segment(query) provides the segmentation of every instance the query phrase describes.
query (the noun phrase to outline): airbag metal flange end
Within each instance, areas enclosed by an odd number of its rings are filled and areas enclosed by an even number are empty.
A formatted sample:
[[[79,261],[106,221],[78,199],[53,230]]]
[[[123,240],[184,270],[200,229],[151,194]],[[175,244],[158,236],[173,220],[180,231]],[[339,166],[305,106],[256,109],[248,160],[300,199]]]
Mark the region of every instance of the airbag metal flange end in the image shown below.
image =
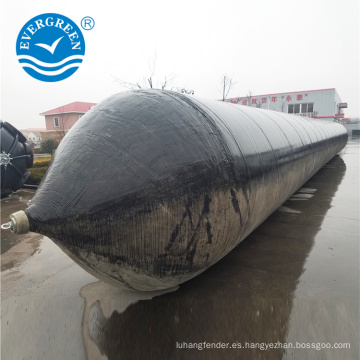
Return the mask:
[[[21,210],[10,215],[9,220],[12,224],[11,229],[15,234],[24,234],[28,232],[29,232],[29,221],[27,216],[25,212]]]

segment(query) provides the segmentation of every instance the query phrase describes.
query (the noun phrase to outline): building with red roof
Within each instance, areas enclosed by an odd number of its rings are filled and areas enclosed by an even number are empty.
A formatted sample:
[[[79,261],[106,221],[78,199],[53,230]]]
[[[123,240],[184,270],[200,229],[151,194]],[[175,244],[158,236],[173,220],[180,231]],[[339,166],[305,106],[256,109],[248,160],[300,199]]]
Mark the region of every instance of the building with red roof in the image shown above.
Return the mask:
[[[69,104],[61,106],[57,108],[53,109],[41,113],[39,114],[45,116],[46,130],[49,131],[55,131],[60,134],[60,138],[64,136],[67,131],[92,107],[97,103],[81,102],[74,102]]]

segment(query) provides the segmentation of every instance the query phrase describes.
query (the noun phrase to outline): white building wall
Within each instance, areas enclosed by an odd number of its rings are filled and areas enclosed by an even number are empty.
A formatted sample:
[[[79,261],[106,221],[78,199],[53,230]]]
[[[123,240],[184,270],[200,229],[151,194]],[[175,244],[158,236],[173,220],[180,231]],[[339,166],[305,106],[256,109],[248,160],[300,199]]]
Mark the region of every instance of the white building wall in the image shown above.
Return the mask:
[[[333,121],[338,113],[343,113],[343,109],[339,109],[339,103],[341,103],[341,99],[334,88],[330,89],[314,90],[305,91],[282,93],[259,95],[251,95],[243,97],[227,99],[225,101],[243,105],[251,106],[283,112],[291,112],[299,115],[320,118]]]

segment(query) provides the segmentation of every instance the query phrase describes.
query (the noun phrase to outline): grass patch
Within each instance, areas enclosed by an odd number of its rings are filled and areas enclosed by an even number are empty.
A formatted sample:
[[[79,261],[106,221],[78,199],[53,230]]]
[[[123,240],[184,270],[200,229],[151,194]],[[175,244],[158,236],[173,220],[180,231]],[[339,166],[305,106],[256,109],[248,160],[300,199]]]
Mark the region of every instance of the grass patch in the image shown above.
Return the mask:
[[[27,184],[34,185],[39,185],[48,167],[46,166],[42,167],[38,167],[29,169],[30,173],[30,175],[29,177],[25,183]]]
[[[34,158],[34,162],[32,168],[28,169],[30,171],[30,175],[28,179],[27,179],[25,183],[31,185],[39,185],[46,171],[51,160],[51,156],[46,156],[48,157],[44,157]]]
[[[31,169],[28,169],[30,172],[32,168],[37,168],[48,167],[49,164],[51,159],[47,160],[37,162],[34,162],[34,163]]]
[[[50,162],[51,158],[51,156],[45,156],[43,157],[34,157],[34,164],[41,162],[45,162],[46,161]]]

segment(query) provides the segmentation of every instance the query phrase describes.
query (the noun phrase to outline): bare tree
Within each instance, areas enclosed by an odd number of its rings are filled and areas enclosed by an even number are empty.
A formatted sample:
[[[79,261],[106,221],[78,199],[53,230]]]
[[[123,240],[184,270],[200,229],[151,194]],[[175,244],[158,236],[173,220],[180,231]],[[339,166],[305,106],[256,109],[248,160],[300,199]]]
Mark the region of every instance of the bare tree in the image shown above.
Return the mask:
[[[247,100],[246,101],[246,105],[249,106],[253,106],[257,108],[262,108],[263,104],[264,105],[261,98],[254,98],[254,96],[251,90],[250,91],[249,89],[247,94],[243,99]]]
[[[287,106],[286,105],[286,101],[284,100],[282,100],[280,104],[280,108],[281,112],[285,112]]]
[[[247,102],[247,106],[252,106],[252,98],[253,94],[252,96],[252,92],[253,91],[249,90],[246,96]]]
[[[224,74],[221,79],[221,85],[222,97],[222,101],[225,101],[229,93],[233,87],[233,86],[237,83],[233,81],[233,76],[231,76],[231,77],[225,74]]]
[[[163,90],[171,86],[171,84],[175,77],[176,76],[172,74],[168,75],[165,75],[163,80],[156,81],[156,60],[157,56],[156,51],[153,60],[148,64],[149,70],[149,75],[144,77],[143,77],[141,81],[133,82],[129,82],[117,77],[113,76],[113,78],[119,85],[123,87],[131,90],[142,89],[161,89]]]
[[[358,117],[352,117],[354,118],[349,118],[349,123],[352,124],[356,124],[360,122],[360,118]]]
[[[59,109],[58,125],[59,124],[58,128],[54,131],[56,131],[56,140],[59,142],[63,139],[69,129],[67,126],[71,116],[70,115],[72,114],[65,113],[64,114],[61,106]]]
[[[170,86],[172,81],[175,79],[175,75],[171,74],[172,75],[165,75],[164,80],[161,84],[161,89],[163,90]]]
[[[150,76],[147,78],[147,82],[150,89],[153,89],[153,78],[155,73],[156,65],[156,58],[157,54],[155,50],[154,60],[153,58],[152,64],[149,63]]]
[[[141,86],[139,82],[135,83],[133,83],[125,81],[124,80],[113,76],[113,78],[117,83],[118,81],[119,85],[130,90],[141,89],[142,89],[142,84]]]
[[[259,98],[258,100],[257,98],[256,107],[258,108],[262,108],[263,104],[262,101],[263,100]]]

